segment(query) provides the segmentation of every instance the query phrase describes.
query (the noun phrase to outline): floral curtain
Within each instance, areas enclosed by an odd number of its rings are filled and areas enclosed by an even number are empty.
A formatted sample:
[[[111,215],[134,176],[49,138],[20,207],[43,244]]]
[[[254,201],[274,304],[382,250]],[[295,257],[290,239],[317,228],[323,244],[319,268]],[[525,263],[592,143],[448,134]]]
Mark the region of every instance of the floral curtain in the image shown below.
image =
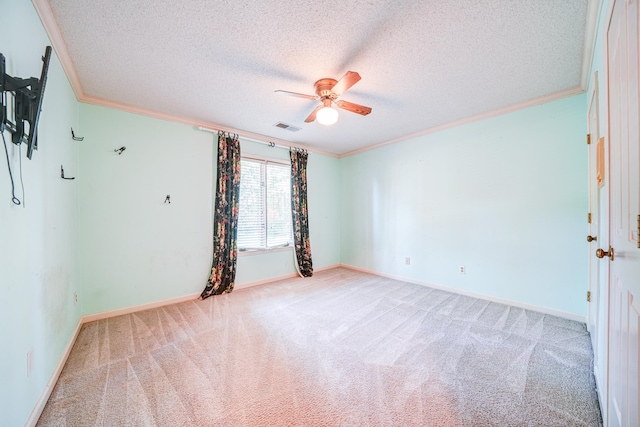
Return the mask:
[[[312,277],[313,271],[309,233],[307,202],[307,175],[306,177],[308,155],[307,151],[298,149],[290,148],[291,168],[291,184],[292,216],[294,239],[296,264],[298,272],[302,277]]]
[[[214,211],[213,262],[210,276],[207,284],[201,295],[202,299],[215,295],[231,292],[234,287],[236,270],[237,252],[238,211],[240,183],[240,144],[237,136],[219,132],[217,153],[218,153],[216,189]]]

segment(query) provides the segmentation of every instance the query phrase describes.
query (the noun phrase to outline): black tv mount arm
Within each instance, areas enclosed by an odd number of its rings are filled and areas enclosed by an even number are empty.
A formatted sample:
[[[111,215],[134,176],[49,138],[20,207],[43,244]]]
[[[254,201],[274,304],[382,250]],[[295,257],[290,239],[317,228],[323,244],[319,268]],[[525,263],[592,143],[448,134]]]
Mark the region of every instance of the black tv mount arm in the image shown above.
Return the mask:
[[[37,128],[46,81],[51,52],[51,46],[47,46],[42,60],[43,64],[40,79],[34,77],[28,78],[12,77],[5,72],[5,57],[0,52],[0,131],[8,130],[12,135],[12,143],[19,144],[25,141],[28,145],[27,157],[31,159],[33,150],[37,148]],[[7,115],[7,105],[5,92],[12,92],[14,102],[13,106],[14,122]],[[29,124],[28,134],[25,129],[25,121]]]

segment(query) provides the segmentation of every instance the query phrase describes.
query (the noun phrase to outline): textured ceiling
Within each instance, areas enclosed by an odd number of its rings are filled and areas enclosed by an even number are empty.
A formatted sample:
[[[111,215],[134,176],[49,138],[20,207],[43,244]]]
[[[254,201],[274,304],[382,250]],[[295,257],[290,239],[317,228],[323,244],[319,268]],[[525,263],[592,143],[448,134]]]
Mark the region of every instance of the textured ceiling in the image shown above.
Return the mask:
[[[584,61],[590,61],[589,15],[593,5],[586,0],[440,0],[436,1],[316,0],[312,1],[248,0],[33,0],[80,99],[111,105],[122,104],[191,123],[263,135],[265,140],[286,141],[315,150],[339,155],[388,142],[474,117],[560,95],[580,92],[585,81]],[[348,70],[357,71],[363,79],[339,98],[372,107],[368,117],[341,110],[338,123],[329,127],[303,121],[318,103],[273,92],[278,89],[314,95],[314,82],[321,78],[339,78]],[[301,129],[296,133],[273,126],[280,121]]]

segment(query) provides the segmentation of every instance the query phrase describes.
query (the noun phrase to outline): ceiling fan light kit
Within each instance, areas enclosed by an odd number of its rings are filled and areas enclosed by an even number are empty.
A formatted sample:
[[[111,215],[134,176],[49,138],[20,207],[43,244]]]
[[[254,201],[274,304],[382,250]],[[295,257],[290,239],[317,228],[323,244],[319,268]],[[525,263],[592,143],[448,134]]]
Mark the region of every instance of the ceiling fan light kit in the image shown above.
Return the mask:
[[[338,118],[338,111],[330,107],[323,107],[316,113],[316,118],[319,123],[323,125],[332,125],[336,123]]]
[[[339,108],[362,115],[367,115],[373,110],[369,107],[340,100],[337,98],[361,79],[360,75],[357,72],[349,71],[338,81],[334,79],[326,78],[318,80],[315,84],[316,96],[281,90],[276,90],[276,92],[284,94],[322,102],[322,105],[317,106],[305,120],[306,124],[317,120],[320,124],[327,125],[331,125],[337,122],[338,116],[338,111],[331,107],[333,103]]]
[[[338,111],[331,107],[332,100],[327,98],[323,100],[323,106],[318,110],[316,114],[316,118],[319,123],[323,125],[332,125],[336,123],[338,119]]]

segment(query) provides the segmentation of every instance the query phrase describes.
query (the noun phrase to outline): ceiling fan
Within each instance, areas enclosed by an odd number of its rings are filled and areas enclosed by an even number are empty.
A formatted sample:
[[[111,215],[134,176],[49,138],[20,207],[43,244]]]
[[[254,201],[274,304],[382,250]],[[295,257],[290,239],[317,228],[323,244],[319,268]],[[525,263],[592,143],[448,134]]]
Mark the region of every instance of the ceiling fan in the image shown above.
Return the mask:
[[[331,107],[333,103],[339,108],[359,114],[366,115],[370,113],[373,109],[365,106],[337,99],[362,78],[357,72],[349,71],[338,81],[330,78],[324,78],[317,81],[314,85],[316,96],[281,90],[276,90],[276,92],[291,96],[301,97],[307,99],[321,101],[321,105],[317,106],[305,120],[307,124],[317,119],[319,123],[326,125],[334,124],[337,120],[338,116],[338,111]]]

